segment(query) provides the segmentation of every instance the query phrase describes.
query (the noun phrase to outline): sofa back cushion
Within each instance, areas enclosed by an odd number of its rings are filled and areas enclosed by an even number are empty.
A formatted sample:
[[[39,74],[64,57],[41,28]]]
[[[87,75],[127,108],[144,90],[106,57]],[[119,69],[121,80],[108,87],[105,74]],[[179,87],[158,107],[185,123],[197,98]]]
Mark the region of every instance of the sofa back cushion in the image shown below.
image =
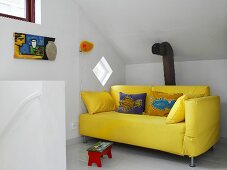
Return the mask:
[[[209,86],[153,86],[152,89],[152,91],[155,91],[167,93],[180,93],[192,95],[200,95],[209,96],[210,94],[210,90]]]
[[[117,107],[119,107],[120,92],[128,94],[133,94],[146,93],[148,97],[149,94],[150,94],[151,90],[151,86],[141,86],[125,85],[115,85],[111,87],[111,94],[114,100]],[[146,102],[149,102],[147,96],[146,98]],[[145,110],[147,109],[146,107]]]

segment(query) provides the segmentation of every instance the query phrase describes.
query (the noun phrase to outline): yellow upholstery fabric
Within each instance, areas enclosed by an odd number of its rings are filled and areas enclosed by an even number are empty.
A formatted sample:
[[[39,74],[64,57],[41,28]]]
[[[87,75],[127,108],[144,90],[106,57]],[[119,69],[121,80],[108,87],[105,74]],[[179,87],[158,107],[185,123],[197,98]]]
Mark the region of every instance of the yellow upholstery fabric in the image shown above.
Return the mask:
[[[114,85],[116,86],[111,86],[111,95],[113,96],[116,106],[119,107],[119,97],[120,99],[119,93],[122,92],[128,94],[135,94],[146,93],[148,97],[149,94],[150,94],[151,90],[151,86],[138,86],[122,85]],[[145,108],[145,113],[148,110],[147,105]],[[149,100],[147,96],[146,99],[146,104]]]
[[[140,146],[151,148],[168,152],[180,155],[184,154],[183,153],[183,142],[185,131],[185,123],[169,124],[165,124],[166,117],[153,116],[128,114],[113,112],[105,112],[101,113],[92,115],[88,114],[80,114],[80,134],[83,135],[112,141]]]
[[[171,94],[167,93],[159,92],[152,91],[148,97],[149,99],[147,104],[146,102],[146,104],[148,108],[148,112],[147,110],[146,114],[156,116],[164,116],[169,113],[171,108],[174,105],[170,103],[174,101],[176,101],[181,95],[182,97],[182,93],[175,94]],[[168,102],[168,105],[166,105],[166,102]],[[159,106],[156,106],[157,105]]]
[[[91,114],[102,112],[108,111],[112,111],[116,109],[115,104],[115,103],[112,97],[109,93],[104,91],[105,92],[81,92],[81,96],[84,103],[85,104],[88,111]]]
[[[181,96],[180,98],[178,98],[176,102],[170,111],[167,117],[166,122],[168,124],[181,122],[185,120],[185,106],[184,104],[186,99],[188,99],[187,95],[185,95]]]
[[[210,90],[209,86],[153,86],[152,89],[152,91],[155,91],[169,93],[179,93],[195,95],[199,95],[204,94],[204,96],[209,96],[210,94]]]
[[[184,139],[184,154],[186,155],[193,156],[197,156],[205,152],[219,140],[220,124],[220,98],[217,96],[207,96],[209,97],[205,97],[187,100],[185,102],[185,115],[186,131]]]
[[[186,94],[187,98],[190,99],[204,97],[206,97],[208,95],[200,94]]]

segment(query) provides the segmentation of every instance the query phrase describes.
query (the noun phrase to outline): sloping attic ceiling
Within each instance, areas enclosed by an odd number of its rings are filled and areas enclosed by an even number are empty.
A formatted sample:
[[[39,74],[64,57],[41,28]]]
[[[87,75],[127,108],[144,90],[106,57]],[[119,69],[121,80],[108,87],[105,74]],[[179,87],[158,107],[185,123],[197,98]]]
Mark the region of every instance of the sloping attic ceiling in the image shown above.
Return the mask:
[[[157,62],[161,61],[161,57],[151,54],[151,47],[154,43],[166,41],[170,42],[173,47],[176,61],[200,60],[219,59],[227,59],[227,0],[77,0],[81,8],[103,34],[108,39],[123,58],[127,64],[134,63],[138,63]]]

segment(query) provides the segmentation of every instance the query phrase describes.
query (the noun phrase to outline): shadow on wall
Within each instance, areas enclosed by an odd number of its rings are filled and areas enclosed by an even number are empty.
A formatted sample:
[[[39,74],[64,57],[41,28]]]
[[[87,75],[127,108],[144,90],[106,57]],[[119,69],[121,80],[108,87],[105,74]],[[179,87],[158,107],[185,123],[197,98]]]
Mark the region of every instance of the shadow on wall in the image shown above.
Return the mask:
[[[221,136],[225,138],[227,138],[227,133],[226,128],[227,130],[227,124],[225,120],[227,120],[227,113],[226,115],[227,109],[227,103],[226,102],[222,103],[221,101],[221,119],[220,117],[221,121]]]

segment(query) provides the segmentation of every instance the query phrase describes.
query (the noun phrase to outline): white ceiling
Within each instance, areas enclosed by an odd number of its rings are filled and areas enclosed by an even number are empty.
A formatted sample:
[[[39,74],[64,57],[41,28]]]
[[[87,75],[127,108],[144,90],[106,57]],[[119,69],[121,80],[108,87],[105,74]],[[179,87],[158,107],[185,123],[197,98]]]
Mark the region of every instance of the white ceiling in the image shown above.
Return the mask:
[[[151,47],[154,43],[168,41],[173,47],[176,61],[198,60],[219,59],[227,59],[227,0],[77,0],[80,6],[86,14],[94,23],[97,27],[107,38],[125,61],[125,63],[138,63],[157,62],[161,61],[161,57],[151,53]]]

